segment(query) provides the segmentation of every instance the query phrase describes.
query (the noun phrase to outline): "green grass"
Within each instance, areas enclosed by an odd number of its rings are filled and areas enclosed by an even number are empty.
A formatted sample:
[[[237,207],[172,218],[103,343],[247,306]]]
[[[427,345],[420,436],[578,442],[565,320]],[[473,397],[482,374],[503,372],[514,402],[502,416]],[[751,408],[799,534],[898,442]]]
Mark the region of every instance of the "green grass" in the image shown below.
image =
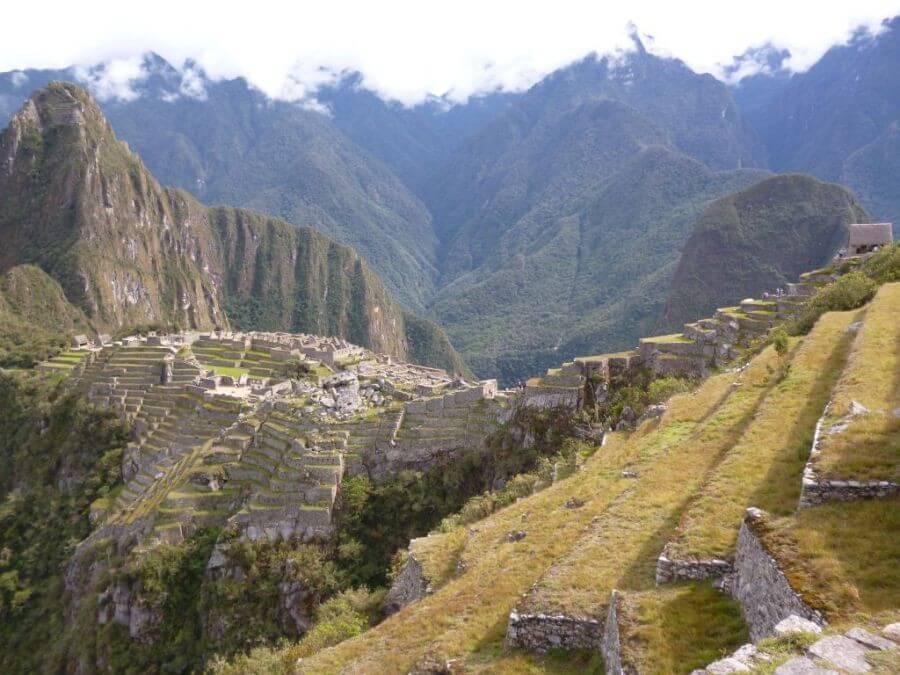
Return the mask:
[[[707,583],[691,583],[632,595],[624,594],[620,616],[620,638],[623,660],[641,673],[689,673],[694,669],[703,667],[749,641],[749,635],[736,600]]]
[[[681,333],[680,333],[657,336],[639,339],[641,343],[690,343],[695,342]]]
[[[218,375],[230,376],[235,379],[237,379],[244,375],[249,375],[249,369],[240,367],[216,366],[209,366]]]
[[[891,499],[829,504],[801,510],[792,516],[767,520],[762,527],[762,538],[766,546],[775,556],[794,589],[812,606],[825,612],[830,621],[851,619],[857,612],[872,615],[900,608],[900,569],[896,564],[900,557],[900,538],[891,535],[900,531],[900,497]]]
[[[785,375],[759,405],[747,427],[693,500],[680,525],[676,551],[684,555],[727,558],[731,556],[745,508],[755,506],[779,514],[792,513],[798,502],[802,475],[816,423],[843,368],[852,336],[846,329],[858,316],[857,312],[826,314],[791,357]],[[780,377],[780,372],[773,367],[772,377]]]

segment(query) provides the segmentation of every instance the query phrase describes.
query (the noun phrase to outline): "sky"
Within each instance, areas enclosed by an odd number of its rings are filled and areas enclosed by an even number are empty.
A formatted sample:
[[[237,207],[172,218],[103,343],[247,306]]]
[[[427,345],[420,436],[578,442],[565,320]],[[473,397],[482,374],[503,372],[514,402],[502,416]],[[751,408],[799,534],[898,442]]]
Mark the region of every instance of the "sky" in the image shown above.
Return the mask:
[[[787,67],[798,72],[809,68],[831,45],[843,43],[860,27],[877,34],[883,19],[900,14],[900,0],[759,0],[736,2],[725,0],[530,1],[482,0],[429,1],[385,0],[252,1],[158,0],[148,3],[99,0],[45,0],[38,6],[26,2],[10,3],[2,12],[6,27],[0,49],[0,72],[28,68],[107,65],[93,76],[94,92],[104,98],[133,96],[132,83],[141,76],[141,55],[152,50],[189,75],[181,93],[202,96],[199,69],[212,79],[243,77],[272,98],[313,102],[316,88],[354,71],[362,74],[362,85],[387,99],[413,105],[433,96],[455,102],[496,89],[515,91],[527,88],[547,74],[590,53],[621,54],[634,47],[628,33],[635,27],[650,51],[683,59],[692,69],[721,77],[734,56],[767,43],[792,52]],[[741,74],[752,72],[759,66],[745,62]]]

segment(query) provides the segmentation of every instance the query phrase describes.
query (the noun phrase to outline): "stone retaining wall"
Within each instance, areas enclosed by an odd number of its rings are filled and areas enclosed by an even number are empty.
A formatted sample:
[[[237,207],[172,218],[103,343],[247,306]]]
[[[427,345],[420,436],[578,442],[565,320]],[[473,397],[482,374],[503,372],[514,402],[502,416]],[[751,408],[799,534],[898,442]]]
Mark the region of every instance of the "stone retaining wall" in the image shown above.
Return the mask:
[[[621,643],[619,629],[619,614],[621,606],[621,598],[617,590],[613,590],[611,596],[608,612],[600,646],[607,675],[621,675],[633,672],[631,668],[623,667],[621,655]]]
[[[656,585],[687,581],[695,581],[726,576],[733,571],[732,565],[727,561],[715,558],[705,559],[694,558],[677,560],[668,557],[668,544],[657,559],[656,574]]]
[[[526,386],[522,406],[538,409],[551,409],[559,407],[563,407],[575,410],[580,406],[582,390],[581,388],[569,388],[546,386]]]
[[[508,646],[544,653],[551,649],[578,650],[591,650],[600,648],[603,631],[603,622],[599,619],[583,617],[571,617],[561,614],[521,614],[514,609],[509,616],[506,640]]]
[[[744,618],[749,627],[751,639],[755,641],[772,635],[776,624],[793,614],[822,625],[826,623],[821,613],[809,607],[793,589],[776,561],[768,552],[753,529],[762,525],[765,514],[757,509],[749,508],[738,537],[732,593],[740,603]]]
[[[824,422],[832,404],[828,403],[816,426],[809,458],[804,469],[799,506],[799,508],[806,508],[831,501],[851,501],[886,498],[900,493],[900,484],[885,480],[877,480],[863,481],[821,478],[815,471],[815,461],[821,451],[820,445],[822,438]]]
[[[423,568],[412,552],[410,552],[398,575],[393,581],[384,602],[384,610],[386,614],[393,614],[407,605],[419,600],[431,592],[430,585],[424,574]],[[411,547],[415,540],[410,542]]]

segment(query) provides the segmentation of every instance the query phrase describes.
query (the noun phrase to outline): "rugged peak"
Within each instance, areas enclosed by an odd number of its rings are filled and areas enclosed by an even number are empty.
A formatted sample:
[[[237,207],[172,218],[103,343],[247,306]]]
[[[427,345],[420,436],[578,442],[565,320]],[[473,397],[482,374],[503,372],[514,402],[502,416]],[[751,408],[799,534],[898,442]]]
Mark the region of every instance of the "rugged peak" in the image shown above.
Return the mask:
[[[23,263],[35,265],[59,283],[69,302],[81,309],[96,329],[111,332],[125,327],[153,325],[201,329],[237,327],[302,331],[343,337],[381,353],[424,360],[458,372],[465,369],[443,332],[429,321],[405,315],[378,278],[354,250],[334,242],[318,232],[238,209],[207,209],[185,192],[163,188],[124,142],[119,141],[95,100],[84,90],[70,83],[54,82],[33,94],[0,137],[0,274]]]

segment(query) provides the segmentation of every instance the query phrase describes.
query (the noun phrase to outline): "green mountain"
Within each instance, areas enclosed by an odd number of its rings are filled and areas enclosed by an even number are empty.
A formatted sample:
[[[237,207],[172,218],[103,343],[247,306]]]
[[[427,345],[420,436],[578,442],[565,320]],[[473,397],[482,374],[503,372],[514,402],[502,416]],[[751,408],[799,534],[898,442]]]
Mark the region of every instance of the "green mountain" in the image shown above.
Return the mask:
[[[192,71],[194,95],[185,95],[186,77],[158,56],[149,53],[142,64],[144,78],[134,84],[137,98],[126,100],[112,98],[102,102],[103,111],[120,137],[126,140],[163,184],[185,189],[207,204],[225,204],[254,209],[315,229],[359,251],[386,282],[393,294],[410,309],[421,309],[433,285],[435,245],[429,214],[421,202],[386,165],[357,145],[334,125],[329,116],[296,104],[269,99],[242,79],[214,82]],[[82,81],[78,70],[25,71],[26,84],[20,84],[9,74],[0,77],[0,116],[18,110],[26,93],[53,80]]]
[[[161,187],[127,145],[117,140],[99,107],[86,92],[71,84],[55,83],[33,95],[0,138],[0,241],[0,271],[22,264],[35,264],[57,280],[68,298],[98,330],[152,323],[201,328],[229,325],[339,335],[364,346],[403,358],[428,355],[429,362],[461,370],[461,362],[437,327],[417,319],[409,321],[415,344],[407,339],[406,313],[391,297],[381,281],[353,249],[337,243],[310,228],[301,228],[251,212],[228,208],[207,209],[187,193]]]
[[[727,88],[713,78],[698,76],[678,61],[659,58],[640,50],[620,63],[590,58],[546,78],[491,122],[453,157],[425,196],[442,240],[441,281],[431,309],[478,373],[495,374],[508,381],[522,378],[578,353],[612,350],[625,346],[652,325],[661,310],[667,285],[692,221],[705,202],[760,180],[766,173],[740,168],[759,164],[761,149],[745,128]]]
[[[733,305],[741,300],[794,281],[801,272],[819,267],[826,263],[845,240],[848,223],[868,222],[870,218],[851,192],[842,186],[821,182],[806,175],[792,174],[773,177],[713,202],[700,215],[679,259],[667,299],[663,321],[666,328],[675,328],[698,317],[712,314],[718,306]]]

